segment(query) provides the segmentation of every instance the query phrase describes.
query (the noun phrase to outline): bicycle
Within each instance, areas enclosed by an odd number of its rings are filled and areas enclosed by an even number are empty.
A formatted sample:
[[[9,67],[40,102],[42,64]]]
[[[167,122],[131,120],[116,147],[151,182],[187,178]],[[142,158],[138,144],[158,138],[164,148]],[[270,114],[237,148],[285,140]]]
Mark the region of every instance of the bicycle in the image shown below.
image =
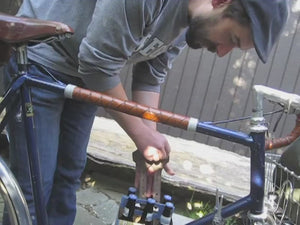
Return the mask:
[[[202,122],[197,119],[145,106],[129,101],[120,100],[103,94],[78,87],[71,84],[65,84],[55,79],[51,82],[38,79],[27,73],[26,68],[28,63],[27,56],[27,45],[32,44],[57,40],[67,37],[74,32],[71,28],[61,23],[9,16],[4,14],[0,14],[0,45],[14,47],[18,57],[19,74],[12,82],[6,92],[0,105],[0,113],[4,110],[17,93],[20,92],[27,138],[28,152],[30,164],[30,171],[33,177],[32,182],[37,221],[39,225],[47,225],[47,214],[43,206],[41,178],[39,170],[38,153],[36,146],[33,122],[34,121],[33,106],[30,97],[30,87],[36,87],[56,92],[67,98],[87,102],[143,118],[194,132],[198,132],[247,146],[251,149],[251,165],[250,194],[223,208],[222,204],[223,196],[216,195],[216,208],[215,212],[195,221],[188,223],[188,225],[212,224],[223,224],[223,219],[248,210],[249,224],[272,224],[276,222],[265,209],[265,133],[268,129],[266,126],[263,111],[263,99],[267,99],[282,104],[287,113],[300,114],[300,96],[257,85],[253,89],[255,102],[251,119],[250,134],[234,131],[211,124]],[[4,162],[0,161],[0,172],[7,172],[7,174],[0,174],[0,179],[7,191],[7,204],[12,206],[12,210],[8,213],[15,219],[11,219],[12,224],[31,224],[27,206],[20,188]],[[0,132],[4,129],[7,122],[14,112],[6,114],[0,124]],[[8,187],[13,183],[13,187],[10,191]]]

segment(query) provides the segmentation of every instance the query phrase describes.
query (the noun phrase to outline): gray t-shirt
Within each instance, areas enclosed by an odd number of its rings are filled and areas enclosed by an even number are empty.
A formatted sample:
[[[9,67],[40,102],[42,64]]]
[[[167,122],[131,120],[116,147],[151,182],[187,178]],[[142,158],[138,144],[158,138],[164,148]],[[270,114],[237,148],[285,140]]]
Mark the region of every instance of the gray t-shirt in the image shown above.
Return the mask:
[[[75,30],[75,34],[69,39],[65,39],[61,42],[56,42],[49,44],[40,44],[29,48],[29,58],[45,66],[65,74],[81,77],[90,89],[104,91],[115,87],[120,81],[119,74],[124,65],[128,63],[133,63],[133,90],[160,91],[160,85],[163,81],[175,58],[185,46],[185,29],[188,24],[188,0],[183,0],[24,0],[17,15],[62,22],[70,26]]]

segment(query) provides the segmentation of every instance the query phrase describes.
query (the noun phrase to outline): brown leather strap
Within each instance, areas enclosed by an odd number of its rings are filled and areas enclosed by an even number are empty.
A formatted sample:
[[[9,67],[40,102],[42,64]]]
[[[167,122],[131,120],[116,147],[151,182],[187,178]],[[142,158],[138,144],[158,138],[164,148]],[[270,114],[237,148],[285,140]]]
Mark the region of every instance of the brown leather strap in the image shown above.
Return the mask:
[[[166,124],[183,129],[187,130],[188,128],[190,117],[188,117],[157,109],[146,106],[129,101],[124,101],[98,92],[94,92],[83,88],[76,87],[73,92],[72,99],[82,100],[88,102],[93,103],[97,105],[112,109],[117,111],[122,112],[142,118]]]
[[[60,22],[48,21],[41,20],[29,18],[25,18],[13,16],[2,13],[0,13],[0,39],[2,42],[15,44],[20,43],[26,43],[33,40],[40,40],[47,39],[51,37],[63,35],[68,34],[73,34],[73,30],[68,26]]]

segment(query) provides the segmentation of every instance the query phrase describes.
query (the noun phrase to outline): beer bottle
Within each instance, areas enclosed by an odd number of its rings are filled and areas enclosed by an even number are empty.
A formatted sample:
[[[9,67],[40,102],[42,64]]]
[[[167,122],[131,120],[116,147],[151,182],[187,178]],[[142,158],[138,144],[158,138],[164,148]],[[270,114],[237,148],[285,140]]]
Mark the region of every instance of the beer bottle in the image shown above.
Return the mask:
[[[167,202],[172,202],[172,196],[165,194],[163,197],[163,203],[165,204]]]
[[[123,212],[121,218],[123,220],[129,221],[133,221],[134,212],[135,208],[135,204],[137,199],[137,196],[134,194],[130,194],[128,197],[128,199],[126,205],[123,210]]]
[[[160,225],[171,225],[172,223],[171,224],[172,219],[172,215],[174,207],[173,203],[169,202],[168,201],[165,205],[163,212],[160,218]]]
[[[129,186],[127,195],[129,196],[131,194],[136,194],[136,188],[134,187],[130,187]]]
[[[146,206],[145,206],[140,220],[139,223],[144,223],[146,225],[151,225],[153,220],[153,208],[155,203],[155,199],[151,198],[148,198],[147,201]]]

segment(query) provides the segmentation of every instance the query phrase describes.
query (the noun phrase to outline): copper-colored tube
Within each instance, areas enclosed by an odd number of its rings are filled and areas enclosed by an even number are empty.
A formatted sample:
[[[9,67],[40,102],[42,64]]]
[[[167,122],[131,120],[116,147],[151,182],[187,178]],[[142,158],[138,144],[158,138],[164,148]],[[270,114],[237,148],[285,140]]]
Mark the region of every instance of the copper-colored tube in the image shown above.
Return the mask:
[[[142,118],[174,126],[183,129],[187,130],[190,118],[188,117],[166,111],[161,110],[153,108],[133,102],[129,101],[124,101],[104,94],[77,87],[73,91],[72,99],[83,100],[87,102],[93,103],[99,106],[101,106],[122,112]]]

